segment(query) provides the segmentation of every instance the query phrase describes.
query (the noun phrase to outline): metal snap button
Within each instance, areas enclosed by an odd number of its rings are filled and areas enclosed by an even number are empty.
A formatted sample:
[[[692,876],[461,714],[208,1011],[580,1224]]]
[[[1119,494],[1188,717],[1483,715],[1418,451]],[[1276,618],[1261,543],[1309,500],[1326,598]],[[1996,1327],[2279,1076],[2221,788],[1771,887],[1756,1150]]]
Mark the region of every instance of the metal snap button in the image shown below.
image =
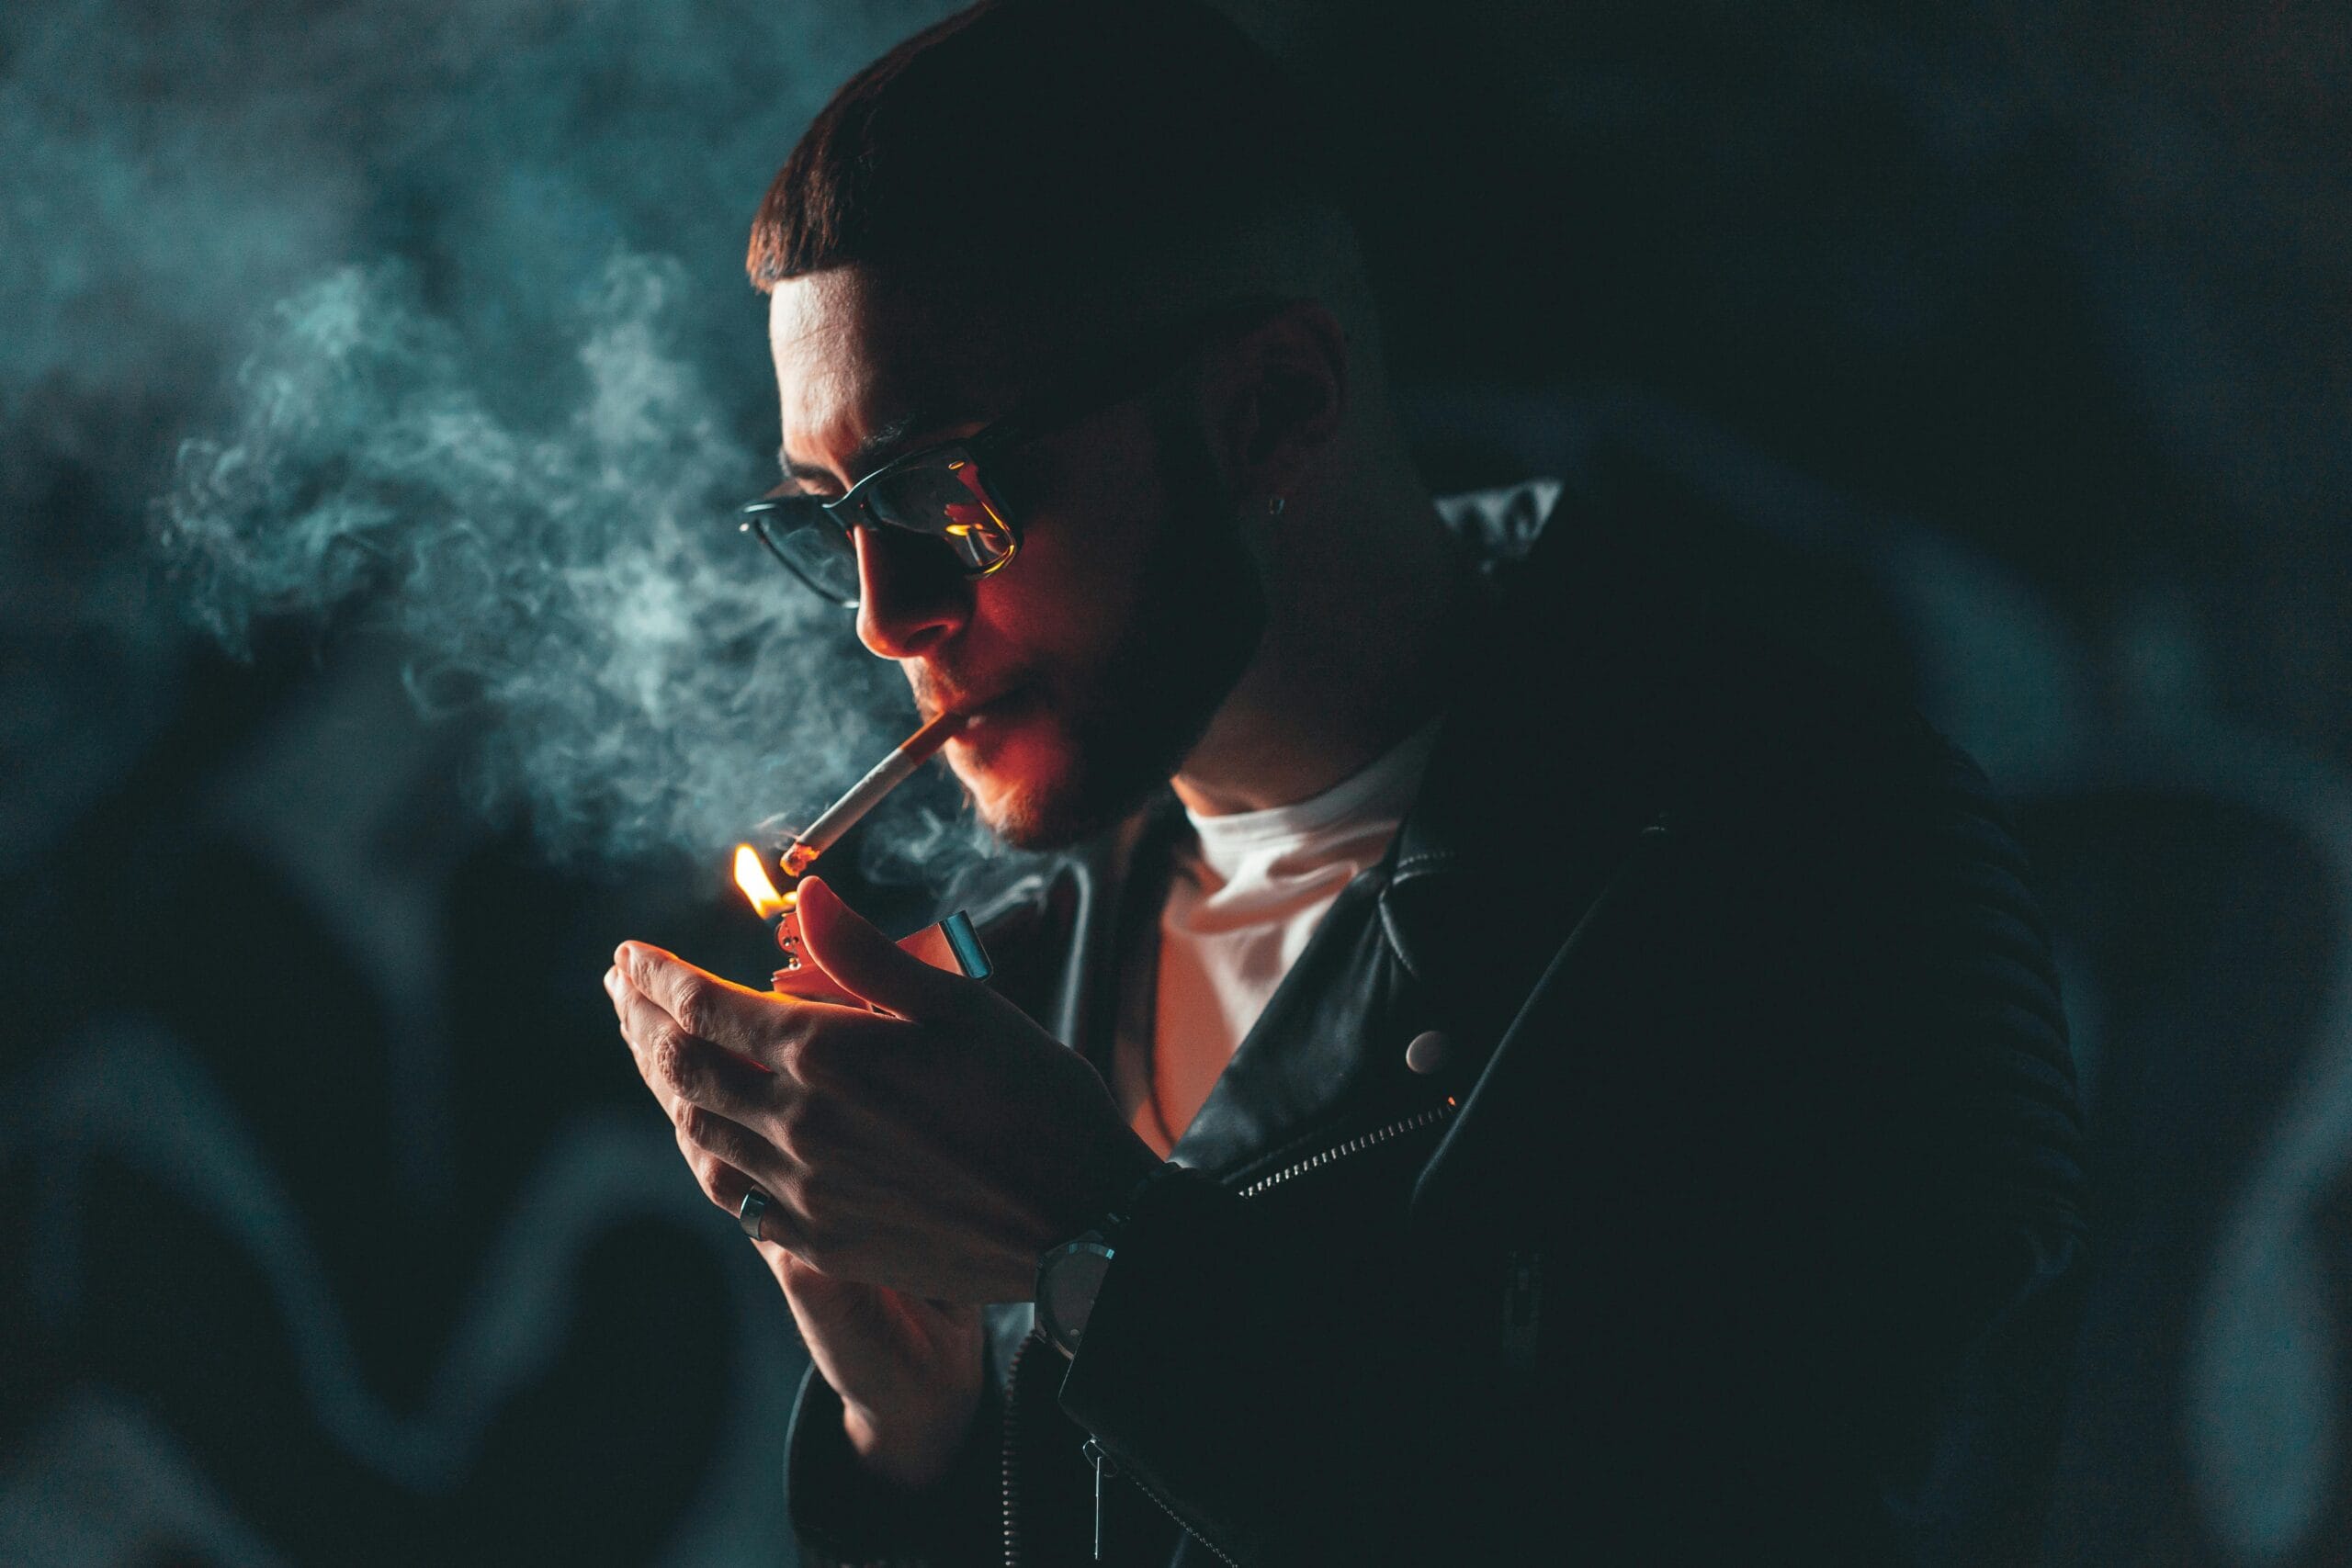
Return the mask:
[[[1432,1030],[1424,1032],[1415,1036],[1406,1048],[1405,1060],[1409,1069],[1415,1073],[1425,1076],[1438,1072],[1447,1066],[1453,1054],[1452,1041],[1443,1032]]]

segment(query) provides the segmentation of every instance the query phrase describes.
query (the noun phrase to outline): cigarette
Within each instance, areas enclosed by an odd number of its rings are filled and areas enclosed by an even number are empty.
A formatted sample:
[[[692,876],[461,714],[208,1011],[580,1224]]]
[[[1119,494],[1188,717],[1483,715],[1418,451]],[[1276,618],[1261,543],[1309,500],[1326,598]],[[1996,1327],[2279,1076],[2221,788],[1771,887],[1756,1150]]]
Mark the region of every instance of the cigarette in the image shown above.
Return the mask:
[[[780,859],[780,867],[787,877],[800,877],[829,848],[967,725],[964,715],[943,711],[897,747],[794,840]]]

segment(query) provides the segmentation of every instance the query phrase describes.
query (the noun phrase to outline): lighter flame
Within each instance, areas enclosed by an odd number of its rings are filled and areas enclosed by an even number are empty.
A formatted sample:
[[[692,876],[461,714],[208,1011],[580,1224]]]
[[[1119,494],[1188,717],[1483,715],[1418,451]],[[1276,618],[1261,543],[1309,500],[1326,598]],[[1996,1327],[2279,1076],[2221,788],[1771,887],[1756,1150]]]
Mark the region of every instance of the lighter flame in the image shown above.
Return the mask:
[[[765,918],[793,908],[796,900],[792,895],[778,892],[768,874],[762,855],[749,843],[739,845],[734,861],[734,877],[738,886],[761,917]]]

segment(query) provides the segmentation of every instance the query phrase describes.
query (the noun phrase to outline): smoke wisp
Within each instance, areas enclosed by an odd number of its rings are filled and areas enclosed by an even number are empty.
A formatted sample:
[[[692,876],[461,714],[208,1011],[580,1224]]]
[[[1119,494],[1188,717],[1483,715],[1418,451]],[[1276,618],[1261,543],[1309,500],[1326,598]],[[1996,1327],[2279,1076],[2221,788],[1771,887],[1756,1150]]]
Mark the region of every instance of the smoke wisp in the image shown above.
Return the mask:
[[[59,389],[147,366],[156,457],[107,466],[108,486],[149,496],[169,604],[234,649],[282,619],[388,624],[407,645],[412,689],[427,710],[477,715],[485,796],[524,804],[548,848],[565,858],[695,853],[807,821],[913,723],[898,675],[857,648],[847,617],[807,596],[733,525],[732,504],[765,486],[774,421],[758,305],[739,272],[743,230],[765,180],[831,84],[943,8],[933,3],[824,6],[685,0],[646,6],[514,0],[455,15],[432,6],[251,11],[219,48],[195,16],[139,27],[106,0],[76,0],[72,25],[3,28],[19,66],[0,89],[0,144],[42,150],[6,203],[8,229],[42,231],[35,331],[0,350],[0,393],[47,399],[58,454],[103,446],[119,411],[77,414]],[[936,776],[892,802],[869,840],[868,869],[902,876],[985,843]],[[123,37],[124,54],[66,48],[94,36]],[[136,103],[139,112],[91,118],[89,103]]]
[[[482,709],[486,719],[483,782],[496,796],[525,798],[551,849],[628,855],[667,846],[705,853],[761,826],[772,839],[815,810],[913,722],[898,673],[859,649],[847,616],[805,593],[735,527],[729,502],[741,497],[750,464],[675,332],[680,270],[657,257],[618,256],[571,304],[571,363],[551,367],[535,402],[557,412],[536,423],[501,409],[470,373],[465,338],[427,309],[410,270],[395,265],[345,269],[284,303],[238,378],[231,428],[185,444],[159,531],[192,614],[232,647],[243,647],[257,621],[360,604],[390,618],[413,653],[411,689],[428,710]],[[933,794],[901,807],[892,832],[900,863],[955,840]]]

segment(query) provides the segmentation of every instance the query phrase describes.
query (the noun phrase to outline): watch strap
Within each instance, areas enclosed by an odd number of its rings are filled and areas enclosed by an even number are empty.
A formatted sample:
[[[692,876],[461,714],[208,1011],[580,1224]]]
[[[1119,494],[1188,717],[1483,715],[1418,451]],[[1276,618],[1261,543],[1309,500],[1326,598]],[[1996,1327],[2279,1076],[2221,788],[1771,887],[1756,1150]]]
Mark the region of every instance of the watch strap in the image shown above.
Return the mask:
[[[1163,1161],[1141,1178],[1120,1201],[1091,1230],[1114,1247],[1135,1215],[1147,1204],[1151,1194],[1164,1182],[1186,1173],[1187,1168],[1174,1161]]]

